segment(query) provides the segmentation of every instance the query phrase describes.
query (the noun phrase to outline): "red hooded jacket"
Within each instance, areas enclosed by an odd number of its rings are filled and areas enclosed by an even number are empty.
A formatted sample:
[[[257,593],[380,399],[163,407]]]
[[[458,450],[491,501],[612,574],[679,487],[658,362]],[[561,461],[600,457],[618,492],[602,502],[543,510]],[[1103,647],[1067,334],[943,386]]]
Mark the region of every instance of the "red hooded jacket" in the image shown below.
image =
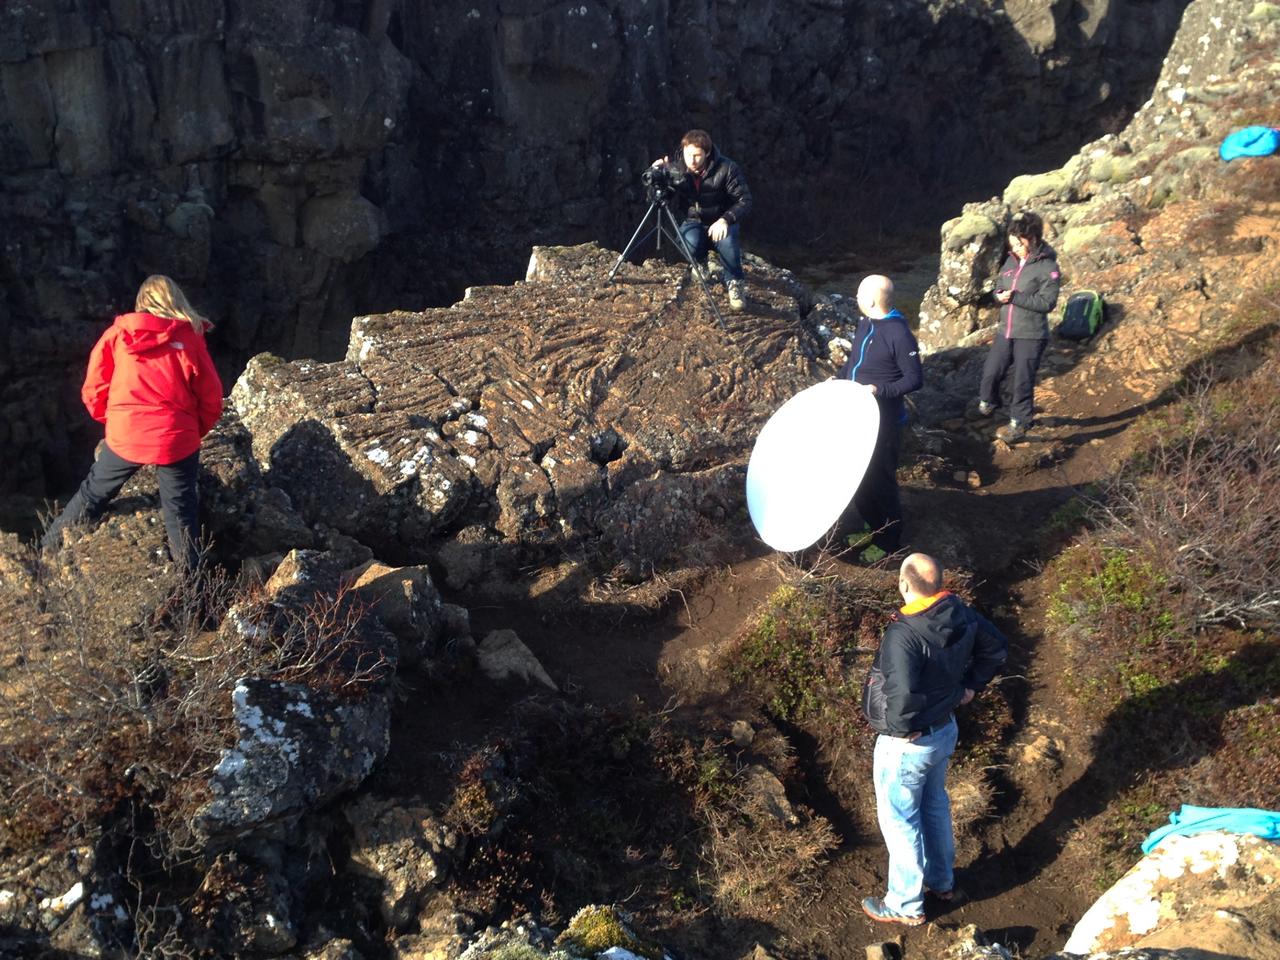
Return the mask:
[[[117,317],[92,350],[81,397],[92,418],[106,424],[106,443],[111,450],[124,459],[141,464],[172,464],[197,451],[202,438],[221,416],[223,388],[202,335],[194,332],[190,322],[159,317],[148,313],[128,313]]]

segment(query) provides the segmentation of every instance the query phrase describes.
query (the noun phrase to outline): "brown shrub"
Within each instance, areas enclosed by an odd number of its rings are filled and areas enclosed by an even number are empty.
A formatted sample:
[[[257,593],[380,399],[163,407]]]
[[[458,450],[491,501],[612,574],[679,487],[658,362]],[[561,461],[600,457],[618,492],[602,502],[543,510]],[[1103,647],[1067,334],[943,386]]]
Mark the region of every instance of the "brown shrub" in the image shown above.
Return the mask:
[[[269,630],[213,629],[233,605],[242,612],[269,606],[262,596],[247,596],[218,568],[180,578],[156,564],[129,570],[127,556],[111,576],[85,576],[77,542],[68,544],[50,565],[30,554],[21,565],[35,572],[19,595],[4,587],[3,610],[25,628],[8,631],[0,662],[0,857],[22,858],[107,839],[102,848],[116,850],[123,861],[118,865],[133,892],[134,945],[157,956],[187,956],[180,916],[192,917],[186,905],[206,869],[204,845],[191,826],[192,815],[210,798],[208,775],[237,734],[232,697],[237,681],[246,676],[272,677],[354,697],[384,675],[390,667],[356,639],[363,611],[344,594],[320,595],[293,608],[278,607]],[[148,586],[137,592],[121,588],[131,576]],[[113,540],[107,553],[125,551]]]
[[[444,805],[444,822],[471,837],[467,856],[455,872],[456,887],[469,908],[490,915],[532,910],[564,914],[563,907],[589,901],[628,900],[630,908],[652,920],[705,909],[709,903],[731,904],[738,913],[766,918],[791,903],[811,884],[823,853],[836,843],[829,824],[799,806],[795,823],[780,823],[748,790],[744,762],[726,740],[711,734],[700,721],[663,712],[640,717],[622,717],[587,706],[527,702],[519,707],[510,725],[479,749],[458,757],[454,792]]]
[[[1280,510],[1280,427],[1280,369],[1273,363],[1256,377],[1248,398],[1212,390],[1207,375],[1194,383],[1178,423],[1159,433],[1143,456],[1106,491],[1098,509],[1098,542],[1152,568],[1156,582],[1167,586],[1164,598],[1170,611],[1185,614],[1196,627],[1227,622],[1242,627],[1280,624]]]
[[[1216,366],[1231,377],[1215,383],[1215,369],[1203,363],[1187,378],[1182,399],[1145,424],[1147,446],[1100,495],[1092,511],[1093,528],[1055,560],[1050,570],[1057,582],[1049,618],[1050,638],[1065,645],[1073,661],[1071,682],[1085,711],[1096,724],[1094,760],[1087,776],[1102,814],[1086,828],[1100,846],[1100,866],[1107,879],[1131,864],[1140,839],[1181,803],[1215,806],[1270,806],[1280,787],[1280,765],[1273,745],[1280,732],[1280,647],[1274,633],[1280,618],[1280,519],[1273,505],[1280,501],[1280,360],[1274,346],[1255,337],[1250,347]]]

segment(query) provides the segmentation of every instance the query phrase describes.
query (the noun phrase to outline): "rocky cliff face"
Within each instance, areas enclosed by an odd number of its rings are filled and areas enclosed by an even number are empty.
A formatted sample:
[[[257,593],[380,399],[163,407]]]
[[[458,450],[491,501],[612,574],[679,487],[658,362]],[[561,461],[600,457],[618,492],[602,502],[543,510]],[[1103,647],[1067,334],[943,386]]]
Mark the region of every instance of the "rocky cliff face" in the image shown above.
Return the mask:
[[[1121,131],[1086,145],[1061,168],[1014,177],[999,197],[970,205],[942,227],[942,271],[922,303],[920,339],[928,351],[978,339],[996,314],[990,293],[1005,250],[1005,231],[1010,215],[1025,208],[1041,213],[1063,272],[1063,301],[1076,288],[1098,289],[1108,301],[1114,341],[1101,347],[1128,356],[1134,390],[1155,392],[1164,385],[1157,377],[1173,372],[1199,338],[1211,333],[1216,301],[1236,303],[1275,282],[1266,255],[1274,245],[1279,157],[1221,161],[1218,148],[1226,134],[1243,126],[1275,123],[1274,103],[1280,92],[1275,66],[1276,41],[1280,36],[1280,7],[1246,0],[1202,0],[1191,5],[1151,97]]]
[[[746,161],[759,198],[754,234],[838,242],[868,225],[936,213],[970,190],[1001,182],[1043,150],[1066,149],[1107,123],[1118,124],[1153,75],[1186,0],[1017,2],[912,0],[873,4],[763,0],[744,5],[520,2],[410,3],[404,0],[172,3],[161,0],[13,0],[0,11],[0,213],[6,237],[0,263],[6,294],[0,301],[0,450],[9,464],[0,491],[38,493],[75,481],[96,432],[80,413],[74,390],[87,348],[148,271],[176,277],[220,323],[213,344],[229,376],[257,349],[324,358],[340,355],[353,313],[447,302],[469,280],[515,276],[531,243],[621,237],[643,207],[634,182],[638,169],[693,124],[711,128],[728,153]]]

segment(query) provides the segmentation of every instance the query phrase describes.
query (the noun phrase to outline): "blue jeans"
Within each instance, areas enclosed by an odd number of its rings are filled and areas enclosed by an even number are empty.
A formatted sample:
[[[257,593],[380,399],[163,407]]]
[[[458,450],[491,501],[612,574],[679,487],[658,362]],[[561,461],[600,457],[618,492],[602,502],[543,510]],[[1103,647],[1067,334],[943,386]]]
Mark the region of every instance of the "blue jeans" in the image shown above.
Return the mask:
[[[739,224],[730,224],[724,239],[714,244],[729,279],[742,280],[744,276],[742,265],[742,256],[739,238]],[[680,231],[696,262],[705,263],[710,242],[707,226],[698,221],[690,220],[681,224]]]
[[[918,916],[924,913],[923,888],[944,892],[953,889],[954,844],[949,798],[944,787],[949,758],[955,749],[958,733],[954,718],[947,725],[914,741],[882,735],[875,740],[873,767],[878,820],[889,854],[888,884],[884,901],[887,908],[901,915]]]

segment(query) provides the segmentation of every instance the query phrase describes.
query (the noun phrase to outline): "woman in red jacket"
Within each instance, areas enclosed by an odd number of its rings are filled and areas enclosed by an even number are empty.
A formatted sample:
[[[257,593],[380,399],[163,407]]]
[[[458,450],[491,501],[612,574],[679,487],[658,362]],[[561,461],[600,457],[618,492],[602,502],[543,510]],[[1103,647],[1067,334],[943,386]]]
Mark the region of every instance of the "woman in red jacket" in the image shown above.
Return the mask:
[[[192,308],[179,286],[166,276],[150,275],[137,293],[135,312],[118,316],[92,350],[81,397],[92,418],[106,424],[105,440],[87,478],[42,539],[44,549],[59,546],[62,529],[78,520],[96,520],[129,478],[143,465],[156,465],[163,516],[174,561],[193,570],[200,557],[197,479],[199,442],[222,415],[222,387],[203,336],[213,325]]]

